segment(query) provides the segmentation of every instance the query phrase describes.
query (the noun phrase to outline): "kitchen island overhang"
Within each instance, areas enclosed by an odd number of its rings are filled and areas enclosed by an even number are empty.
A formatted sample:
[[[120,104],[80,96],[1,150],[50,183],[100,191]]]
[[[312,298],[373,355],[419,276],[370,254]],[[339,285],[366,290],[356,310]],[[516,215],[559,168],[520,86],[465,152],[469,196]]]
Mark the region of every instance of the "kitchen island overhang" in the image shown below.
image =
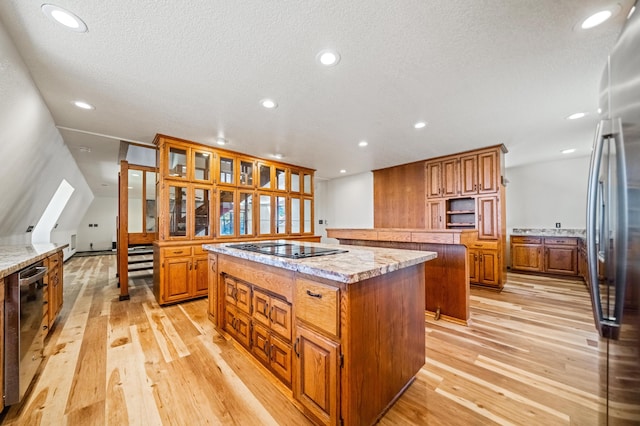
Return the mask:
[[[320,424],[371,424],[381,417],[412,381],[425,362],[424,308],[424,263],[436,257],[434,252],[364,247],[349,247],[347,252],[297,259],[285,258],[229,247],[230,244],[203,245],[209,252],[209,315],[219,329],[224,331],[256,358],[281,382],[290,390],[293,401],[308,417]],[[344,246],[304,242],[305,246],[346,249]]]

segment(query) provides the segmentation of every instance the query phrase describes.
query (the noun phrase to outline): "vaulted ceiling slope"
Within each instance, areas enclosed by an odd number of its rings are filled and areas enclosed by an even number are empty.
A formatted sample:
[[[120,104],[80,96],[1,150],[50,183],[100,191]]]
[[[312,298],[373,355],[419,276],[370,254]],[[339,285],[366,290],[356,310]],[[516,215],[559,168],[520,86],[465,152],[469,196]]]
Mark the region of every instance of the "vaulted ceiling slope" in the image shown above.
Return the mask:
[[[89,31],[81,34],[67,30],[46,17],[40,10],[41,1],[3,0],[0,4],[0,17],[12,37],[65,140],[96,195],[114,195],[118,139],[149,143],[157,132],[213,145],[219,136],[230,142],[226,148],[261,157],[282,153],[284,161],[317,169],[317,177],[338,178],[342,169],[351,174],[499,143],[508,146],[507,166],[557,159],[564,148],[577,148],[575,155],[588,155],[597,118],[598,88],[606,57],[622,27],[633,0],[489,0],[318,1],[204,0],[163,1],[147,0],[60,0],[57,4],[84,19]],[[602,25],[587,31],[576,28],[583,19],[606,6],[616,8],[615,16]],[[327,47],[338,51],[342,60],[334,67],[322,67],[315,56]],[[276,100],[278,107],[267,111],[258,102],[266,97]],[[94,110],[79,110],[72,101],[81,99],[95,106]],[[588,112],[586,119],[569,121],[564,118],[575,112]],[[412,125],[421,119],[429,124],[418,131]],[[94,173],[102,161],[105,173]],[[364,139],[369,146],[357,146]]]
[[[12,243],[19,244],[31,242],[31,234],[26,232],[29,226],[36,226],[63,179],[75,189],[57,221],[57,226],[53,234],[61,233],[59,241],[54,234],[51,241],[69,243],[69,235],[73,233],[94,197],[84,177],[58,131],[49,111],[8,35],[0,23],[0,162],[0,181],[2,185],[2,196],[0,204],[0,244]]]

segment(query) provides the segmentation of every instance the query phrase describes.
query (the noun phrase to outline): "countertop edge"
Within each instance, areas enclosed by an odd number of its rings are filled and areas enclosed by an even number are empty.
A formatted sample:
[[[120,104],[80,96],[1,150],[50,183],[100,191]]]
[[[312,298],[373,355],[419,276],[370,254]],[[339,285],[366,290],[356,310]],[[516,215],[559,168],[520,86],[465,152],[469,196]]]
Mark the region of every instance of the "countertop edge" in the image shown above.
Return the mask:
[[[14,264],[8,267],[3,268],[0,272],[0,280],[31,265],[32,264],[38,262],[59,251],[60,251],[69,246],[69,244],[52,244],[52,246],[56,246],[29,257],[25,257],[25,258],[18,261]],[[33,247],[38,245],[32,245]]]
[[[269,266],[280,268],[342,283],[350,284],[372,278],[422,263],[437,258],[437,252],[421,251],[414,251],[415,257],[398,261],[394,261],[376,268],[349,273],[330,270],[316,265],[305,263],[305,259],[296,259],[280,258],[269,255],[229,248],[222,245],[203,244],[203,249],[212,252],[257,262]],[[371,247],[339,246],[351,251],[358,250],[365,251],[371,249]],[[395,251],[400,251],[406,254],[409,250],[389,249]],[[379,248],[372,248],[375,250],[386,250]],[[312,243],[322,246],[322,244],[316,243]]]

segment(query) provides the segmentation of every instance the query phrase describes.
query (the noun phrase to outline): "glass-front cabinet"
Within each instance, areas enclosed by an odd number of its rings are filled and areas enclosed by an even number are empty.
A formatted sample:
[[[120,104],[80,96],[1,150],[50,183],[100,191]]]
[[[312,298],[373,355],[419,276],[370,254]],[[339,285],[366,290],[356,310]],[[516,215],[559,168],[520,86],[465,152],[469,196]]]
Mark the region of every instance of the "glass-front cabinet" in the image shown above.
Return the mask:
[[[240,158],[239,163],[238,170],[239,174],[237,182],[238,182],[238,186],[247,187],[254,187],[254,176],[255,164],[254,160]]]
[[[243,239],[312,235],[313,231],[313,170],[255,158],[244,155],[158,135],[160,178],[158,184],[159,240],[190,240]],[[155,229],[155,194],[147,190],[148,199],[142,201],[150,219],[141,227],[149,232]],[[131,176],[130,181],[135,182],[136,176]]]
[[[234,237],[236,228],[235,223],[235,212],[236,208],[235,197],[235,190],[220,190],[218,200],[218,228],[217,237]]]

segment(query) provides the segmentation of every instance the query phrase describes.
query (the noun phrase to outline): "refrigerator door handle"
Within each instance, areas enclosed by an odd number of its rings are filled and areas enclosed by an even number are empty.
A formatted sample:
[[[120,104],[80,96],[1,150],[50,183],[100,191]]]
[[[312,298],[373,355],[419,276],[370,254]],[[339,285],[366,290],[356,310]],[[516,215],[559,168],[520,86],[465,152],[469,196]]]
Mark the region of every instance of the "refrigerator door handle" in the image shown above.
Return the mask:
[[[624,157],[624,147],[621,122],[619,118],[612,123],[603,120],[597,126],[593,153],[591,158],[587,196],[587,260],[588,270],[587,276],[595,324],[597,329],[601,336],[613,339],[618,339],[622,319],[626,281],[627,216],[626,171]],[[617,196],[616,217],[617,222],[615,240],[615,252],[613,256],[609,255],[609,235],[601,234],[599,243],[605,247],[605,260],[615,260],[615,265],[607,265],[607,274],[611,273],[610,268],[614,266],[615,305],[612,316],[604,316],[600,287],[598,276],[598,247],[596,243],[596,225],[598,208],[599,176],[603,158],[603,153],[605,142],[608,138],[613,138],[615,143]],[[601,230],[610,229],[606,218],[603,213]],[[611,134],[604,134],[606,126],[614,124]]]

